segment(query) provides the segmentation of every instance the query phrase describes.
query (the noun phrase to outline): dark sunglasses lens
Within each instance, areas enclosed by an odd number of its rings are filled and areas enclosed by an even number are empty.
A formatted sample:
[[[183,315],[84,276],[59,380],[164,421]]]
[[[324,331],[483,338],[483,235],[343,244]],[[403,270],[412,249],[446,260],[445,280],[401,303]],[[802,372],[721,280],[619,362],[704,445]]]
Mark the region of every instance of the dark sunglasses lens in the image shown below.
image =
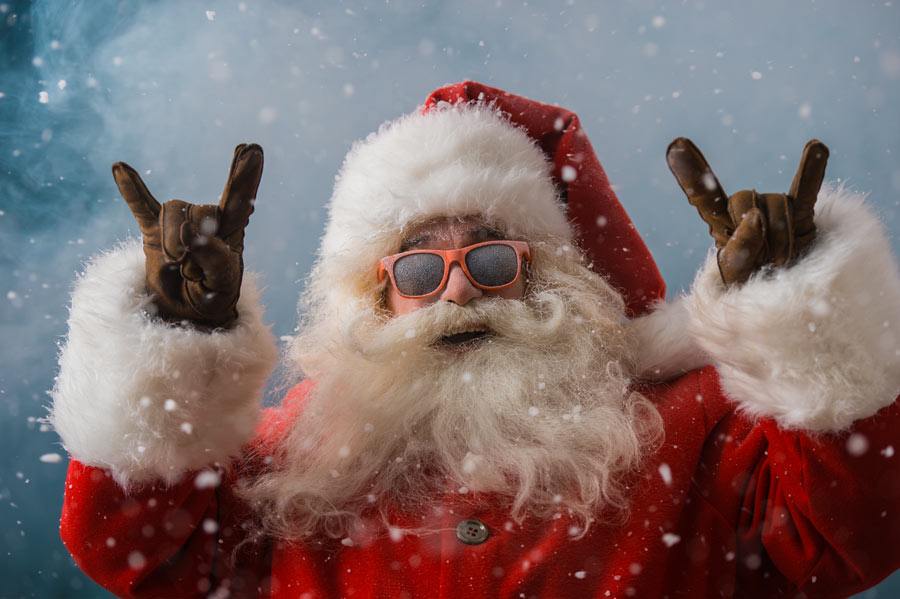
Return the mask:
[[[437,289],[443,277],[444,265],[443,259],[436,254],[418,253],[408,255],[399,259],[394,263],[393,272],[397,288],[402,295],[413,296],[425,295]]]
[[[490,287],[505,285],[511,282],[515,279],[518,269],[518,261],[515,249],[509,245],[501,244],[490,244],[471,250],[466,256],[466,265],[471,275],[479,284]]]

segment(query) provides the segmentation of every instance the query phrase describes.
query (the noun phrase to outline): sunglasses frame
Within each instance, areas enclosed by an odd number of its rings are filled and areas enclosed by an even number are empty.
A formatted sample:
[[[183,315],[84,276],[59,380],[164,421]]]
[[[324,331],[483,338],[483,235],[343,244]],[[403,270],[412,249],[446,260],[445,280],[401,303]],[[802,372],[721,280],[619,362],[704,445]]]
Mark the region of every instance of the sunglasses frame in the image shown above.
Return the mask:
[[[521,278],[523,269],[523,260],[529,263],[531,259],[530,248],[527,242],[512,240],[488,240],[460,248],[448,249],[415,249],[387,256],[381,259],[378,266],[378,281],[382,282],[387,275],[394,288],[401,297],[409,299],[425,299],[439,294],[446,286],[453,263],[458,264],[470,283],[475,287],[484,291],[500,291],[513,285]],[[489,286],[478,283],[469,271],[465,259],[466,255],[473,250],[488,245],[506,245],[514,249],[517,259],[517,269],[516,274],[510,282],[499,286]],[[444,265],[444,272],[440,283],[435,290],[423,295],[407,295],[401,292],[396,282],[393,271],[395,263],[401,258],[414,254],[433,254],[441,257]]]

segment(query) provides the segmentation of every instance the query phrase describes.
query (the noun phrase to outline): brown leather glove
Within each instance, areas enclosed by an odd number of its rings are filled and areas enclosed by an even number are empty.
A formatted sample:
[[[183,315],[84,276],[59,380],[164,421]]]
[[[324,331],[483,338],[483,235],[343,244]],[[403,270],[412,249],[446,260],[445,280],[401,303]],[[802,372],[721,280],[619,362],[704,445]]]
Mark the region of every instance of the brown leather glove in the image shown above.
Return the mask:
[[[245,228],[254,209],[254,204],[263,169],[263,150],[256,144],[241,144],[236,147],[228,179],[218,205],[198,205],[178,200],[171,200],[160,206],[133,168],[121,161],[113,165],[112,172],[121,194],[131,210],[141,229],[146,260],[146,284],[161,318],[172,322],[189,321],[193,324],[211,328],[230,326],[237,317],[236,304],[239,297],[243,271],[242,254]]]
[[[818,140],[810,140],[804,148],[798,169],[788,194],[768,193],[760,194],[753,190],[742,190],[728,197],[698,148],[688,138],[676,138],[667,149],[667,161],[670,169],[692,205],[696,207],[709,228],[718,249],[717,258],[720,274],[726,285],[745,282],[754,273],[765,265],[786,266],[803,253],[814,240],[816,229],[813,219],[815,202],[823,180],[829,153],[828,148]]]

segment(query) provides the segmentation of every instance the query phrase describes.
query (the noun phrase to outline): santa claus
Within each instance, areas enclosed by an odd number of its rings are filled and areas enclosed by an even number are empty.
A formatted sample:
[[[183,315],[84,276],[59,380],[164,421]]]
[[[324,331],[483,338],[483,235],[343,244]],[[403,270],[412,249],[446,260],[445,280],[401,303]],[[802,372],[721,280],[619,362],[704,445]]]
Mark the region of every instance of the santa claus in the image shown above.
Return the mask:
[[[900,275],[882,226],[858,193],[822,186],[828,151],[819,141],[807,143],[789,194],[725,193],[697,148],[687,139],[673,141],[667,157],[674,176],[709,227],[716,245],[687,295],[664,304],[664,285],[650,255],[616,198],[575,114],[468,81],[436,90],[420,110],[385,125],[351,149],[337,179],[318,259],[301,302],[301,324],[285,355],[294,384],[279,407],[263,410],[259,400],[278,353],[263,316],[253,276],[243,276],[242,249],[264,162],[260,146],[240,145],[219,206],[156,201],[134,170],[120,162],[112,168],[120,191],[140,224],[144,244],[127,243],[94,259],[76,283],[50,418],[71,456],[60,533],[79,566],[110,591],[125,596],[421,597],[842,596],[868,588],[900,566],[900,406]]]

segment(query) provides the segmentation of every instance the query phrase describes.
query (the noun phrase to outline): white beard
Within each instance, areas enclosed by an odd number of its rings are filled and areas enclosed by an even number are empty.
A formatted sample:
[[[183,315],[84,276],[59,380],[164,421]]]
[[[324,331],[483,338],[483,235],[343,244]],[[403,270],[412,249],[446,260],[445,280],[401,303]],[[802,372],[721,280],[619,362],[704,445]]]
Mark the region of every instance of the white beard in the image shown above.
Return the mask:
[[[322,302],[292,346],[291,356],[304,375],[316,382],[301,413],[275,454],[272,470],[246,483],[241,492],[256,507],[266,533],[294,540],[322,534],[339,538],[360,527],[364,512],[380,514],[385,521],[396,508],[423,509],[446,491],[498,494],[507,499],[510,517],[520,522],[529,513],[543,518],[564,509],[580,523],[582,533],[601,514],[621,514],[628,505],[623,477],[634,470],[662,436],[662,419],[649,400],[629,389],[633,349],[625,332],[623,299],[601,278],[583,266],[575,253],[532,243],[533,261],[525,300],[481,299],[462,307],[443,301],[394,319],[373,308],[359,308],[343,318]],[[450,352],[435,343],[446,334],[488,327],[494,334],[465,352]]]

